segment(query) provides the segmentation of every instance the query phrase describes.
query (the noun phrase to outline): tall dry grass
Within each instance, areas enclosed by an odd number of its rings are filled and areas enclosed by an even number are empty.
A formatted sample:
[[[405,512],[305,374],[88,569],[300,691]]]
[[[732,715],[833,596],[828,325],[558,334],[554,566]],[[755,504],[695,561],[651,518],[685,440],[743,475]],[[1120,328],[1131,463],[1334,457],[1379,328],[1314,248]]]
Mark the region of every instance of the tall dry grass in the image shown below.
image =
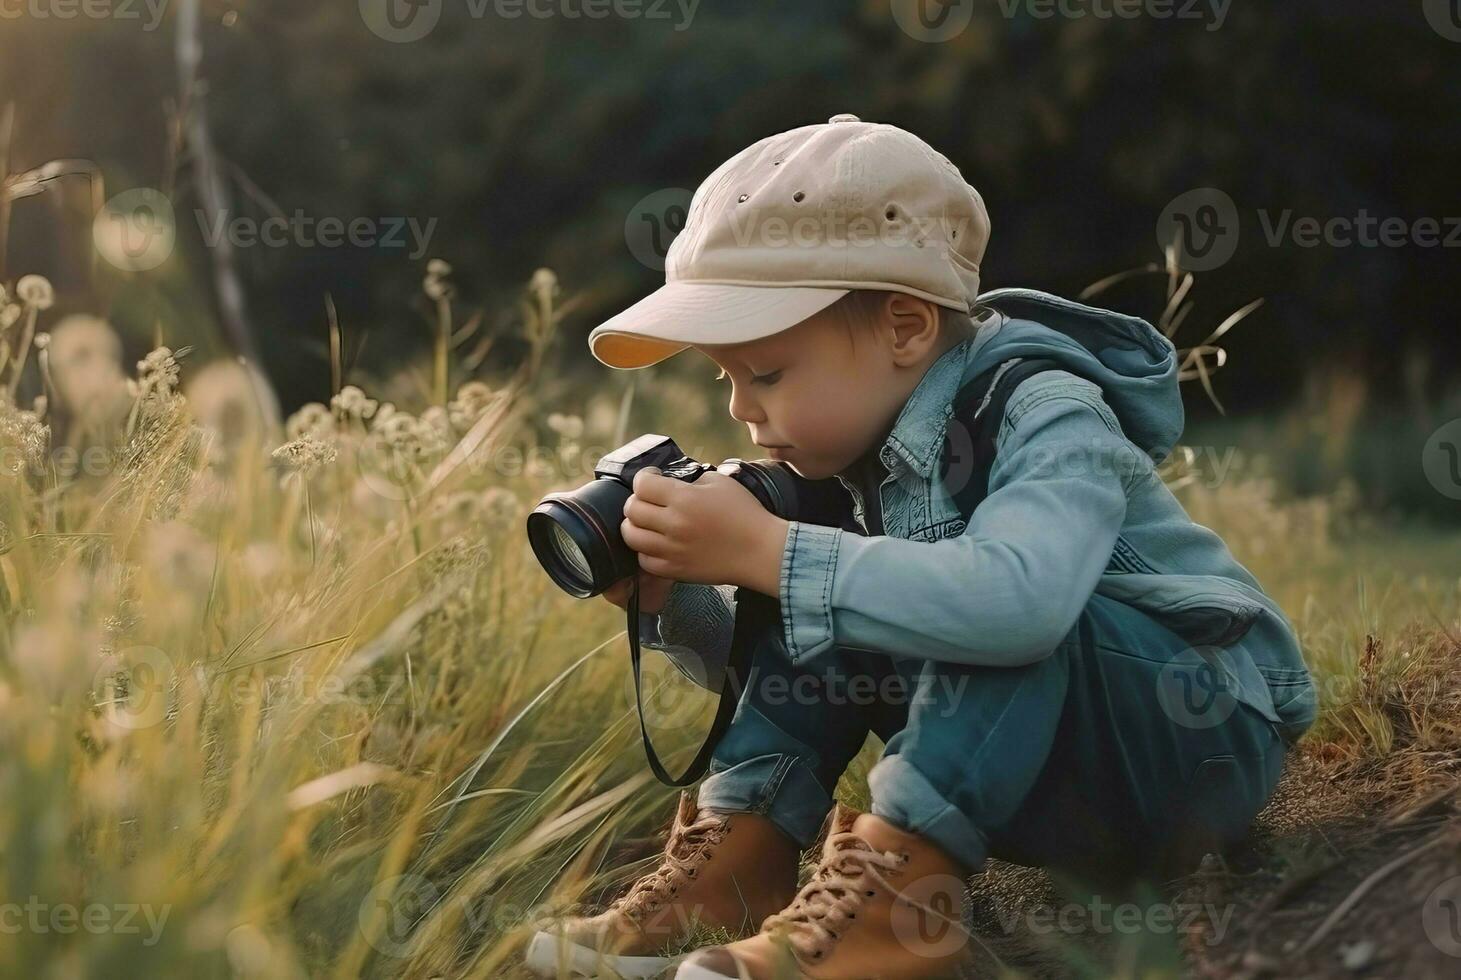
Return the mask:
[[[277,432],[262,424],[204,428],[178,389],[184,352],[157,348],[129,376],[122,411],[81,464],[51,440],[47,404],[0,407],[0,614],[0,855],[5,901],[38,916],[0,942],[0,976],[218,976],[499,975],[536,914],[633,872],[614,858],[663,814],[668,794],[651,784],[638,760],[613,610],[566,600],[539,571],[521,532],[526,509],[543,492],[591,477],[585,430],[580,416],[544,411],[541,367],[564,309],[546,269],[525,290],[517,342],[527,349],[520,370],[499,380],[465,380],[447,397],[437,341],[424,397],[413,412],[344,385],[328,405],[306,405]],[[45,302],[28,281],[17,319],[29,347]],[[247,382],[230,408],[214,383],[207,392],[209,415],[251,412]]]
[[[521,532],[526,509],[544,492],[586,481],[597,452],[624,441],[634,389],[586,398],[546,370],[566,305],[546,269],[525,288],[512,342],[525,352],[512,374],[453,379],[498,340],[453,322],[448,268],[433,264],[425,286],[437,314],[429,365],[382,384],[400,404],[345,383],[335,329],[332,402],[308,405],[277,426],[246,376],[218,374],[183,398],[184,350],[155,349],[121,379],[117,413],[54,440],[49,421],[72,382],[48,377],[47,291],[34,279],[0,300],[6,393],[28,369],[47,393],[27,409],[0,398],[0,863],[6,903],[24,919],[0,944],[0,976],[510,976],[536,916],[607,892],[645,868],[672,795],[646,775],[628,694],[622,623],[604,603],[569,601],[542,576]],[[1373,586],[1356,609],[1348,556],[1353,502],[1343,495],[1299,503],[1277,499],[1272,484],[1242,476],[1210,488],[1179,469],[1168,474],[1196,518],[1217,529],[1295,614],[1316,668],[1336,678],[1378,676],[1366,635],[1403,650],[1402,628],[1428,603],[1454,623],[1457,581],[1395,582],[1401,605],[1375,608]],[[1382,750],[1389,718],[1362,683],[1326,694],[1324,725]],[[656,662],[652,682],[675,696],[657,715],[661,739],[684,754],[710,702]],[[653,418],[678,436],[702,402],[683,379],[663,378],[675,420]],[[866,751],[842,787],[854,802],[863,798]],[[470,342],[474,353],[454,364],[451,353]]]

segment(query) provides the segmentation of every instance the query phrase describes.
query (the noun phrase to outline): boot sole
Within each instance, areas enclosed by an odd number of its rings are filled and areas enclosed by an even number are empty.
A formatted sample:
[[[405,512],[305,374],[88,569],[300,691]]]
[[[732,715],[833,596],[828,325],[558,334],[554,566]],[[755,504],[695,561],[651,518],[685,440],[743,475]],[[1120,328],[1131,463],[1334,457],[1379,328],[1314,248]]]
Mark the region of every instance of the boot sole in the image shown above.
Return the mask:
[[[526,966],[539,976],[557,977],[561,968],[565,966],[571,975],[594,977],[600,975],[606,967],[619,976],[633,980],[647,980],[658,976],[673,966],[682,957],[648,956],[634,956],[605,953],[593,948],[570,942],[563,942],[556,934],[540,931],[532,937],[525,955]]]

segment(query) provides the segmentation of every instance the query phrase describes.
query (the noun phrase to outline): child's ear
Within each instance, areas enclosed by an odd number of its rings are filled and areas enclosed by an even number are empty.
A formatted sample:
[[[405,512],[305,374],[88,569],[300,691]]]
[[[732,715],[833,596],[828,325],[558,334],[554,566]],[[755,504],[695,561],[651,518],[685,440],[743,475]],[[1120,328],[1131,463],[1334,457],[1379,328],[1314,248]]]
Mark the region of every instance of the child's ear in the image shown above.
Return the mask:
[[[884,321],[891,333],[892,352],[896,365],[907,366],[918,363],[938,343],[940,319],[935,303],[921,298],[897,292],[889,294],[884,307]]]

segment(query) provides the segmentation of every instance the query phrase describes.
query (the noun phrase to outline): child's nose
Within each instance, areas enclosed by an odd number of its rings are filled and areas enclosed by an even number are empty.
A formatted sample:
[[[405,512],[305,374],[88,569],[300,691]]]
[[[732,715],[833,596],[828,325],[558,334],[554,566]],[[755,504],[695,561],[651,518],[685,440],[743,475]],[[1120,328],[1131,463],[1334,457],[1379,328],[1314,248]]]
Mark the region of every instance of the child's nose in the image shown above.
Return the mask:
[[[765,421],[765,415],[754,398],[750,397],[745,388],[734,385],[729,408],[730,415],[737,421],[748,424]]]

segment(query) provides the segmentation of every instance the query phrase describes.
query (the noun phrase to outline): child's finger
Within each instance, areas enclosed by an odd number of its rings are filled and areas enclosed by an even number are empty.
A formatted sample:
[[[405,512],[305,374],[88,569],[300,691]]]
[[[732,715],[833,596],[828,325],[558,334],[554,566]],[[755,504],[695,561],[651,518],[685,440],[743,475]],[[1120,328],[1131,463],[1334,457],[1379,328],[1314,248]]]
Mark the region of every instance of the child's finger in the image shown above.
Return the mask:
[[[640,608],[642,612],[657,612],[663,607],[674,584],[674,580],[661,577],[642,570],[639,574],[640,584]],[[633,581],[632,577],[626,577],[607,588],[602,594],[604,598],[621,609],[627,609]]]
[[[659,612],[666,603],[669,593],[675,584],[674,580],[662,577],[646,572],[641,572],[641,581],[640,604],[641,610],[645,612]]]

